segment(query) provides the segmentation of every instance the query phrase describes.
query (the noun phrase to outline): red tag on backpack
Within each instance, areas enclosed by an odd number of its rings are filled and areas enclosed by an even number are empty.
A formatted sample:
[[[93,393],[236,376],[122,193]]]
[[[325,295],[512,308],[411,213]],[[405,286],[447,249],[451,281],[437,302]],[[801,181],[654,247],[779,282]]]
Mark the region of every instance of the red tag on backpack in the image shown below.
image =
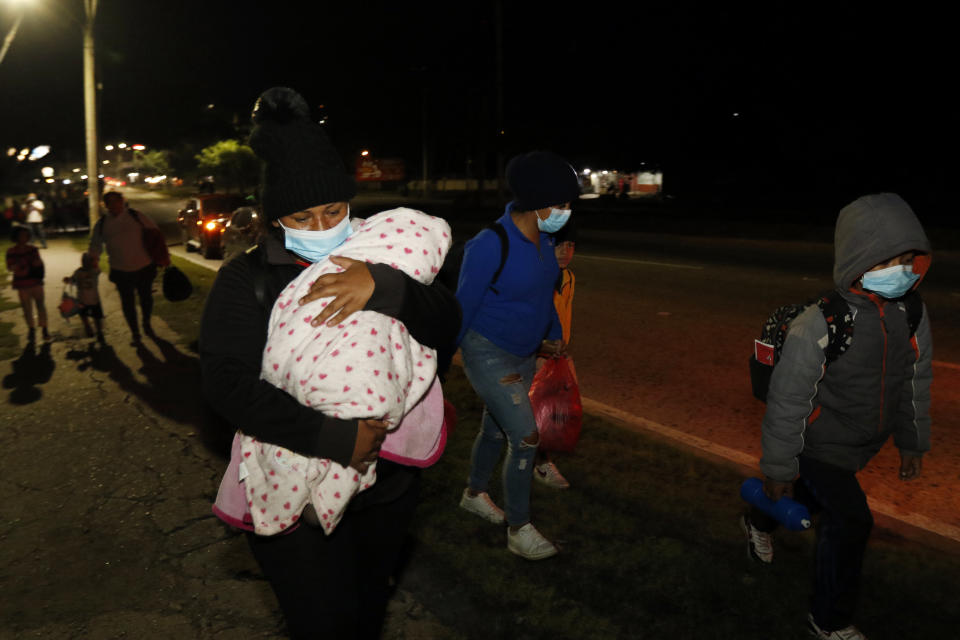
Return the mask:
[[[774,365],[774,346],[760,341],[761,340],[755,340],[755,359],[761,363],[770,366]]]

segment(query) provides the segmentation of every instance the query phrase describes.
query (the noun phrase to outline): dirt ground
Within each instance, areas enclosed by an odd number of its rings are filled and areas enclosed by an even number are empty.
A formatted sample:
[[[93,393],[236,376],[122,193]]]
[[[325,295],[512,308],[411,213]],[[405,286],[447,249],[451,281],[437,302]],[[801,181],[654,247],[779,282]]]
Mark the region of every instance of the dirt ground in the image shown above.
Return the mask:
[[[18,358],[0,364],[3,377],[0,446],[5,458],[0,468],[0,620],[0,639],[25,638],[283,638],[275,597],[257,569],[242,536],[227,528],[209,511],[226,464],[225,444],[205,431],[206,418],[198,402],[199,362],[158,317],[153,323],[159,338],[132,346],[112,284],[100,282],[106,318],[106,345],[85,338],[78,318],[64,319],[55,311],[61,289],[56,283],[78,266],[79,256],[66,239],[52,239],[43,254],[47,275],[46,295],[53,341],[29,346],[20,309],[0,313],[0,319],[15,323],[24,349]],[[454,637],[402,586],[393,598],[384,637],[419,639]]]

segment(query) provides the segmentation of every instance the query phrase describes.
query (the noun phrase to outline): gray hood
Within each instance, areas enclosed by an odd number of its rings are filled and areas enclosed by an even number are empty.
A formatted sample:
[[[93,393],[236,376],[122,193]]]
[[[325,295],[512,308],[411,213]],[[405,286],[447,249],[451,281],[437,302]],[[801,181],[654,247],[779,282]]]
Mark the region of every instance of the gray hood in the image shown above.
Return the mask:
[[[857,279],[869,269],[902,253],[912,250],[929,255],[931,251],[930,243],[919,221],[910,206],[898,195],[890,193],[862,196],[842,209],[839,214],[835,231],[835,260],[833,276],[835,284],[840,291],[846,292]],[[929,260],[917,260],[913,270],[923,276],[929,263]]]

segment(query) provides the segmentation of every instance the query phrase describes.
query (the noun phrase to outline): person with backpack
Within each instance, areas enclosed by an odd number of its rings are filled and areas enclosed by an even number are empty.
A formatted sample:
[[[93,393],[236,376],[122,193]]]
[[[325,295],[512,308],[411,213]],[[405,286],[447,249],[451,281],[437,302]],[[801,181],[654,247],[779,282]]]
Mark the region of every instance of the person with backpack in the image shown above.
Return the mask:
[[[16,290],[28,329],[28,339],[30,343],[35,343],[35,326],[39,323],[44,341],[51,339],[48,327],[48,317],[45,305],[44,285],[45,267],[37,247],[29,242],[32,237],[30,229],[25,226],[14,226],[11,234],[12,246],[6,250],[6,267],[12,274],[12,288]],[[37,317],[35,322],[33,310],[36,306]]]
[[[493,523],[508,523],[507,550],[531,561],[555,556],[559,549],[533,526],[530,515],[531,482],[539,436],[528,393],[535,373],[537,354],[563,354],[562,329],[552,297],[559,272],[552,236],[571,218],[571,204],[579,195],[579,182],[574,168],[565,160],[552,152],[536,151],[513,157],[506,167],[506,179],[514,198],[497,222],[506,231],[508,254],[494,285],[493,281],[504,250],[495,231],[486,228],[465,244],[456,295],[462,307],[463,319],[458,341],[467,378],[484,403],[481,427],[473,447],[469,479],[460,501],[460,507]],[[508,447],[503,469],[505,512],[499,508],[486,492],[505,443]]]
[[[918,300],[911,301],[931,262],[931,245],[918,219],[907,203],[895,193],[881,193],[861,197],[840,210],[835,229],[835,259],[833,276],[838,292],[852,312],[852,332],[848,345],[839,356],[829,361],[826,353],[830,340],[827,320],[818,305],[811,305],[791,322],[779,358],[772,372],[762,426],[761,470],[765,476],[764,491],[772,501],[789,495],[820,515],[816,533],[814,590],[806,627],[814,637],[833,640],[857,640],[867,637],[853,625],[865,549],[874,520],[856,475],[892,436],[900,454],[899,479],[909,481],[920,475],[923,455],[930,447],[931,330],[926,310]],[[767,564],[773,561],[772,534],[778,523],[755,507],[741,519],[750,557]],[[909,319],[909,307],[918,305],[922,312],[914,331]]]
[[[132,344],[139,345],[142,338],[138,327],[135,295],[139,298],[143,330],[146,335],[153,338],[155,334],[151,324],[151,317],[153,306],[153,283],[157,274],[158,266],[144,244],[144,228],[157,229],[156,223],[143,213],[129,207],[122,193],[111,191],[104,194],[102,198],[107,214],[99,219],[91,234],[88,251],[94,263],[98,263],[100,255],[105,245],[109,259],[109,280],[115,284],[121,301],[122,312],[131,332]]]

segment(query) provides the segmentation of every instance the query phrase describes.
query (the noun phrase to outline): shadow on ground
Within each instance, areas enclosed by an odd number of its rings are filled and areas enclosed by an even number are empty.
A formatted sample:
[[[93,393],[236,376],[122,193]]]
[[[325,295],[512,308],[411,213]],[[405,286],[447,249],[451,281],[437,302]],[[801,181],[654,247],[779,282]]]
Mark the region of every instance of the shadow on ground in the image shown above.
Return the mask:
[[[36,341],[30,340],[19,358],[11,362],[12,372],[3,378],[3,388],[12,390],[9,397],[10,404],[17,405],[26,405],[40,400],[44,393],[39,387],[50,380],[56,367],[50,353],[51,346],[49,342],[45,342],[38,347]]]
[[[202,397],[199,359],[195,356],[182,352],[172,343],[156,335],[149,339],[157,349],[151,349],[145,341],[135,345],[135,352],[141,364],[135,371],[119,357],[112,345],[94,342],[81,349],[72,349],[66,353],[67,359],[75,362],[79,371],[93,370],[105,373],[124,391],[136,397],[160,416],[194,428],[209,451],[224,459],[228,458],[234,430],[211,410]]]

